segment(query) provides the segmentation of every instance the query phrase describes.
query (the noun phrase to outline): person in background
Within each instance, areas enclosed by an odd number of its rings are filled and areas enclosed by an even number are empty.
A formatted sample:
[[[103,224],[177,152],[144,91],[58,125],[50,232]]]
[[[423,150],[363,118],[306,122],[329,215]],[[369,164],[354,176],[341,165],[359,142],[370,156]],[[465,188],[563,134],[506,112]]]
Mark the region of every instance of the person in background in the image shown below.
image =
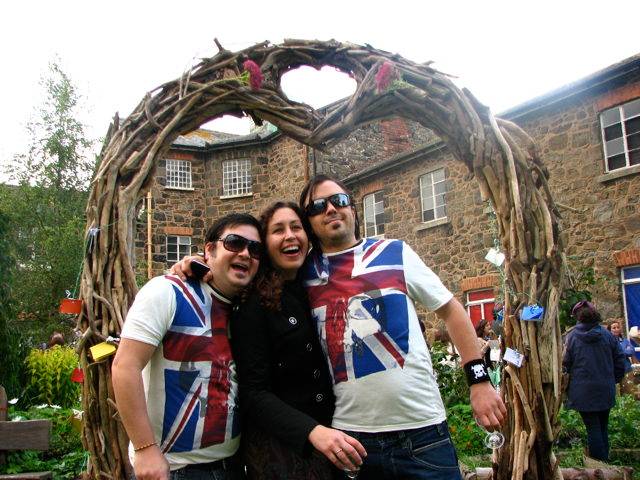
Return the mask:
[[[52,348],[53,346],[58,345],[63,346],[65,343],[64,337],[63,333],[62,333],[58,331],[54,331],[51,335],[49,340],[48,347],[48,348]]]
[[[480,352],[486,364],[491,367],[492,363],[490,357],[490,351],[491,345],[490,340],[494,339],[493,329],[492,331],[491,325],[486,319],[482,319],[478,324],[475,329],[478,340],[478,347],[480,348]]]
[[[243,477],[243,471],[230,460],[237,450],[240,442],[240,425],[236,398],[238,389],[235,364],[229,343],[228,328],[233,299],[250,284],[258,269],[262,252],[259,223],[251,215],[235,213],[221,218],[210,227],[205,236],[205,268],[211,270],[203,280],[195,279],[184,281],[173,275],[156,276],[140,289],[128,313],[122,330],[121,339],[112,367],[113,387],[120,417],[130,439],[129,453],[137,480],[230,480]]]
[[[618,320],[612,320],[607,326],[607,330],[609,330],[617,341],[618,341],[622,350],[625,355],[625,373],[629,373],[632,369],[631,364],[636,363],[634,346],[632,345],[631,340],[624,338],[623,333],[621,322]]]
[[[625,356],[619,343],[609,331],[600,325],[601,317],[592,303],[585,300],[577,303],[572,309],[572,315],[578,324],[567,334],[563,359],[563,369],[569,376],[566,407],[578,411],[582,418],[587,431],[587,440],[589,455],[593,458],[608,462],[609,456],[608,424],[609,412],[615,403],[616,385],[623,378],[625,371]]]

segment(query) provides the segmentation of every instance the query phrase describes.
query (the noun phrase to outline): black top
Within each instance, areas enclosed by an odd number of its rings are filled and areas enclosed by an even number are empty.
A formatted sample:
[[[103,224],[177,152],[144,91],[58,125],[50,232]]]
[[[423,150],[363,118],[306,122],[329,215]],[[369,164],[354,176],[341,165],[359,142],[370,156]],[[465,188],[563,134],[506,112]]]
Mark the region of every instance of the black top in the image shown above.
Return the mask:
[[[326,360],[322,352],[311,316],[306,292],[299,282],[285,282],[281,299],[281,312],[274,312],[261,305],[258,294],[254,292],[247,301],[238,307],[232,316],[231,327],[231,345],[238,369],[240,388],[240,400],[245,420],[274,436],[301,454],[308,454],[313,450],[307,435],[319,424],[330,426],[335,401]]]
[[[574,410],[588,412],[609,410],[615,405],[615,383],[620,382],[624,375],[624,354],[618,342],[611,333],[598,324],[592,324],[578,323],[567,336],[565,352],[563,359],[563,368],[569,375],[566,406]]]

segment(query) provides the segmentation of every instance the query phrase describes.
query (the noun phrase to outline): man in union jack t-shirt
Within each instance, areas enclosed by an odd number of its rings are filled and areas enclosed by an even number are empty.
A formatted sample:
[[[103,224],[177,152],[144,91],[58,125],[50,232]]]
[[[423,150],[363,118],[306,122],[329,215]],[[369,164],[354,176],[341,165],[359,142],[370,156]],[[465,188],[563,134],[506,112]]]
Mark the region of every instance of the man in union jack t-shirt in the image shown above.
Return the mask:
[[[228,339],[228,323],[231,312],[231,301],[253,278],[258,268],[261,247],[258,221],[248,214],[230,214],[217,221],[208,231],[205,238],[205,261],[211,271],[205,278],[213,278],[208,282],[195,279],[183,280],[173,274],[156,277],[142,287],[128,313],[121,335],[121,341],[113,365],[113,384],[119,412],[130,439],[130,457],[137,480],[183,480],[209,478],[230,480],[238,477],[233,464],[227,460],[238,450],[240,429],[238,415],[236,370]]]
[[[420,328],[414,302],[418,302],[444,320],[451,338],[460,354],[470,384],[471,404],[478,423],[487,428],[498,428],[506,415],[504,404],[489,382],[477,344],[475,332],[465,310],[436,276],[407,244],[398,240],[359,238],[359,226],[352,198],[341,183],[329,177],[321,175],[309,181],[300,195],[300,204],[312,233],[313,249],[304,267],[303,281],[307,290],[314,320],[332,374],[336,404],[332,427],[343,430],[360,441],[368,452],[358,478],[460,479],[456,453],[450,439],[444,408],[437,386],[428,349]],[[341,462],[354,452],[351,444],[337,445],[334,453]]]

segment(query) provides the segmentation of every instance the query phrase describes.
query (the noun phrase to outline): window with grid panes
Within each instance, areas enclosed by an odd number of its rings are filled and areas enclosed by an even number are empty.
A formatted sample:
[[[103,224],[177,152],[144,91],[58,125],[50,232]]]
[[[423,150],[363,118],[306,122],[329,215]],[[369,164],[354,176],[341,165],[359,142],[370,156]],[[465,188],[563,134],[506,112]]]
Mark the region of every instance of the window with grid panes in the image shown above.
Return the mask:
[[[365,226],[365,237],[373,237],[385,234],[384,233],[385,220],[384,215],[384,206],[383,191],[380,191],[364,196],[363,202]]]
[[[223,196],[230,196],[252,194],[251,159],[234,159],[232,160],[223,161]]]
[[[166,162],[166,188],[187,189],[192,189],[191,162],[183,160],[167,159]]]
[[[187,236],[183,236],[167,235],[166,240],[166,259],[167,263],[174,263],[182,259],[186,255],[191,255],[191,237]]]
[[[603,111],[600,115],[600,119],[605,159],[605,168],[607,172],[640,164],[640,98],[634,100],[613,108]]]
[[[420,179],[420,187],[422,218],[423,223],[438,219],[446,218],[446,182],[444,169],[439,169],[421,176]]]
[[[475,328],[481,320],[485,319],[488,323],[493,323],[493,311],[495,304],[494,289],[485,289],[483,290],[469,291],[466,295],[467,299],[466,308],[469,315]]]

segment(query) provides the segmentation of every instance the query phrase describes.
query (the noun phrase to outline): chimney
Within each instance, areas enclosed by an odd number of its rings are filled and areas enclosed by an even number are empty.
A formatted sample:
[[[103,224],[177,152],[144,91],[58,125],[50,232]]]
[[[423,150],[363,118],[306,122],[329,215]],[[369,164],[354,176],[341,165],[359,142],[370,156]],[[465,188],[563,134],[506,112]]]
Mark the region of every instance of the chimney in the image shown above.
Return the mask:
[[[410,132],[404,119],[400,118],[393,118],[393,119],[381,121],[381,128],[384,144],[384,149],[385,157],[388,158],[400,153],[405,152],[411,149]]]

